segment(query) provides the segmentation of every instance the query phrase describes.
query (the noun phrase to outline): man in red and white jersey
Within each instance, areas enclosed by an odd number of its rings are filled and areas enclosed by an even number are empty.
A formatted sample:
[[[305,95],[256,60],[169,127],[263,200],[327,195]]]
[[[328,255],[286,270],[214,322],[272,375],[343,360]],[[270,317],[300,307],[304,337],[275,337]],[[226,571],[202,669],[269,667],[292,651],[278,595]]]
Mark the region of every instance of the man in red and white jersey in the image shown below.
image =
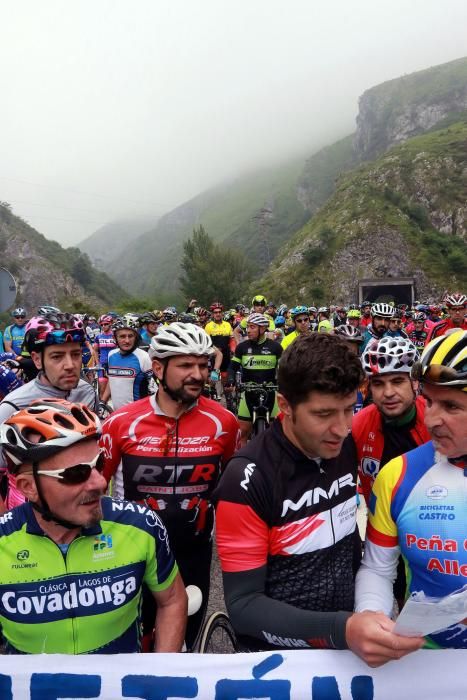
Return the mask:
[[[445,297],[444,302],[448,310],[449,317],[440,321],[434,325],[430,331],[427,343],[433,339],[446,334],[450,330],[454,329],[467,330],[467,320],[466,316],[467,308],[467,295],[460,293],[452,293]]]
[[[203,605],[197,614],[190,617],[186,638],[188,649],[193,645],[204,615],[209,593],[212,546],[213,512],[211,495],[223,466],[232,456],[239,442],[239,427],[237,419],[217,402],[203,397],[201,393],[208,378],[208,360],[213,351],[212,341],[203,329],[188,323],[174,323],[160,328],[151,341],[149,352],[154,373],[158,380],[158,389],[156,394],[123,407],[108,418],[103,427],[102,444],[106,458],[104,474],[109,481],[122,461],[122,475],[115,485],[114,495],[137,501],[143,501],[157,511],[165,526],[185,585],[196,584],[203,593]]]

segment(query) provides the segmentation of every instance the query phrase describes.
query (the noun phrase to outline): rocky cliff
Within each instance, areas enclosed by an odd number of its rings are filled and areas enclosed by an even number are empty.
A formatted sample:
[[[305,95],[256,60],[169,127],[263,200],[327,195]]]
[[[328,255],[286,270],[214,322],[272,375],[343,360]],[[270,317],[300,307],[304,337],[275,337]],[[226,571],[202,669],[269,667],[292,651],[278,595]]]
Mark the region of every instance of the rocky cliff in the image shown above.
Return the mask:
[[[18,292],[15,304],[24,305],[28,311],[34,311],[40,304],[50,304],[69,311],[91,310],[96,311],[108,309],[127,298],[127,294],[103,273],[95,271],[86,255],[81,254],[77,248],[63,249],[58,243],[48,240],[20,218],[14,215],[6,203],[0,203],[0,246],[2,266],[7,268],[16,279]]]

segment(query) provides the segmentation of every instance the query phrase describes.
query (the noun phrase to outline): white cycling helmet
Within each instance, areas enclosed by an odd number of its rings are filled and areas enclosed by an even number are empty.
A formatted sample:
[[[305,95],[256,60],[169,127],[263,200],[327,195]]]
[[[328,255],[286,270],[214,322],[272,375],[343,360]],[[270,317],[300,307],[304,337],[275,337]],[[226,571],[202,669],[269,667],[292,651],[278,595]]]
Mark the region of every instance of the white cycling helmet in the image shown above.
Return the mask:
[[[378,316],[384,318],[392,318],[395,310],[393,306],[387,303],[374,303],[371,307],[371,316],[373,317]]]
[[[150,346],[148,351],[151,359],[162,359],[182,355],[188,355],[205,356],[213,354],[214,350],[210,336],[202,328],[190,323],[175,322],[168,326],[159,326],[156,334],[152,337]]]
[[[414,344],[406,338],[385,336],[384,338],[371,340],[366,347],[362,356],[362,364],[365,372],[369,377],[381,374],[394,373],[410,373],[413,365],[419,358],[419,354]]]
[[[264,314],[256,313],[258,312],[254,312],[249,315],[247,319],[247,323],[264,327],[269,327],[269,321]]]

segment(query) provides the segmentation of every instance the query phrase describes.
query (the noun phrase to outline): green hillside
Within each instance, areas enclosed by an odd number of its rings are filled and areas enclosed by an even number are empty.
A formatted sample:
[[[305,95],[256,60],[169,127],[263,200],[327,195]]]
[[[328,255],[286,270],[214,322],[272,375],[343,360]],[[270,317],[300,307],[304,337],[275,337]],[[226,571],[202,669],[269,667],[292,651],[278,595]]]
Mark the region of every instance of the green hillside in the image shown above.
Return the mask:
[[[445,289],[467,289],[467,119],[449,127],[418,136],[391,150],[377,160],[342,177],[333,196],[313,218],[283,248],[273,272],[268,273],[260,283],[261,289],[278,300],[316,302],[334,300],[351,301],[355,299],[357,280],[362,277],[415,276],[419,295],[424,297],[437,296]]]
[[[261,265],[273,259],[284,241],[303,224],[308,217],[297,197],[296,188],[297,179],[303,167],[303,161],[295,161],[280,168],[264,170],[247,175],[232,182],[204,193],[177,208],[160,219],[155,228],[139,237],[136,244],[132,243],[123,252],[113,268],[112,275],[130,292],[166,303],[177,297],[179,270],[183,241],[190,237],[194,227],[202,225],[216,242],[225,241],[227,245],[241,249],[261,271]],[[265,207],[270,210],[266,217],[266,222],[262,224],[258,218]]]

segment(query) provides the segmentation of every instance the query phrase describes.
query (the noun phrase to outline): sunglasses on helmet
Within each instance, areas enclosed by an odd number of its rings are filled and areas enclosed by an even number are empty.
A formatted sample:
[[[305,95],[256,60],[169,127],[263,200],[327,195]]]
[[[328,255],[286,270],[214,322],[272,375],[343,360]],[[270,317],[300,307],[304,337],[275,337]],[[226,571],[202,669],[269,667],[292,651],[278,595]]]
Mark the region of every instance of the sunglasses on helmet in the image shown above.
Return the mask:
[[[413,366],[411,372],[412,379],[435,384],[443,384],[447,386],[465,386],[467,381],[467,371],[456,371],[455,369],[436,364],[430,365],[423,370],[422,363],[418,361]]]
[[[38,341],[43,340],[46,345],[64,344],[70,342],[75,342],[82,343],[84,340],[84,331],[81,329],[66,330],[68,329],[56,329],[39,334]]]
[[[93,468],[100,474],[103,472],[104,466],[104,454],[102,450],[96,455],[95,459],[88,463],[82,463],[58,470],[38,470],[34,473],[38,475],[42,475],[60,479],[63,484],[70,485],[76,485],[84,483],[90,478]]]

